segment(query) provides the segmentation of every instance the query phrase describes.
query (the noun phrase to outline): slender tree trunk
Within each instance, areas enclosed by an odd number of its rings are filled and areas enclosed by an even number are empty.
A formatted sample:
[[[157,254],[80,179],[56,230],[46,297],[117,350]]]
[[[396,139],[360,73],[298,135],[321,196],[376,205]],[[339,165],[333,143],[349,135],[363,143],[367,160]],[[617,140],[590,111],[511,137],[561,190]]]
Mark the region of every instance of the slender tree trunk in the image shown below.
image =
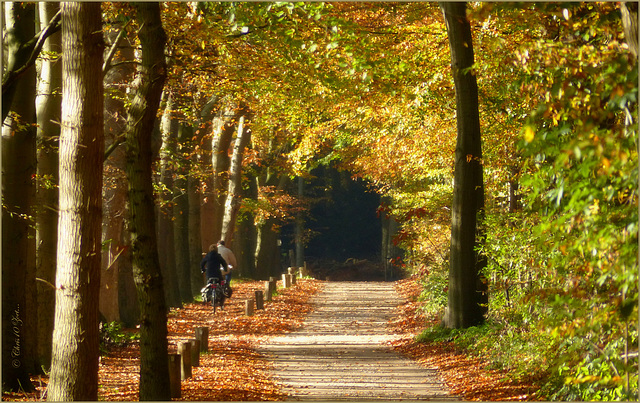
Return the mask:
[[[36,371],[37,348],[35,324],[37,320],[35,274],[35,242],[31,218],[35,192],[32,178],[36,171],[36,146],[35,113],[35,71],[31,70],[15,85],[16,95],[10,114],[4,121],[2,132],[2,324],[2,381],[5,389],[34,389],[27,375]],[[20,48],[35,32],[35,3],[6,3],[6,50],[8,54],[7,68],[18,64],[22,58]]]
[[[180,150],[175,150],[174,157],[176,159],[175,170],[175,177],[173,189],[173,218],[174,246],[176,258],[176,266],[178,277],[178,282],[180,289],[181,300],[188,303],[193,301],[193,297],[194,293],[191,289],[191,282],[189,244],[189,206],[188,185],[189,161],[188,156],[189,150],[188,143],[193,132],[182,123],[178,129],[178,133],[177,142],[180,146]]]
[[[275,224],[277,224],[277,220],[273,218],[269,218],[256,225],[257,234],[255,254],[256,277],[263,278],[279,274],[281,270],[281,250],[278,244],[279,232],[275,228]],[[267,172],[259,182],[259,186],[265,186],[276,185],[276,189],[280,190],[284,189],[288,182],[288,176],[282,175],[278,177]]]
[[[222,238],[222,230],[229,179],[229,169],[230,165],[229,150],[236,127],[236,122],[240,116],[235,105],[225,104],[225,107],[220,110],[213,123],[212,157],[213,177],[211,192],[212,196],[213,224],[212,228],[203,231],[203,243],[207,249],[210,244],[217,242]]]
[[[233,240],[233,235],[238,212],[240,208],[242,194],[241,190],[242,170],[242,163],[245,147],[250,143],[251,132],[250,128],[246,127],[246,122],[251,120],[248,115],[242,115],[238,122],[237,136],[235,141],[230,170],[229,184],[225,206],[221,238],[226,242],[228,247],[231,247]]]
[[[48,52],[48,57],[42,61],[36,103],[38,128],[37,137],[39,145],[37,153],[37,166],[38,174],[36,228],[36,277],[42,280],[37,283],[38,328],[38,356],[40,365],[49,371],[51,364],[52,348],[52,339],[54,324],[55,289],[50,285],[55,283],[58,224],[58,141],[60,134],[60,126],[56,123],[61,121],[62,60],[61,35],[56,34],[48,38],[43,47],[43,51]],[[48,23],[59,10],[59,3],[43,2],[39,4],[41,28],[45,28]]]
[[[305,249],[303,236],[304,232],[304,215],[302,211],[297,213],[295,225],[295,229],[296,267],[303,267],[305,258],[304,255],[304,251]],[[297,194],[300,201],[302,201],[304,194],[304,177],[299,176],[297,180]]]
[[[200,185],[199,172],[194,164],[192,164],[188,180],[189,216],[188,240],[189,248],[189,273],[191,281],[191,288],[193,292],[197,294],[203,285],[203,279],[199,268],[199,264],[202,258],[201,235],[200,215],[201,207],[201,194],[199,191]]]
[[[166,300],[169,307],[181,307],[182,303],[176,267],[176,260],[174,244],[173,217],[173,175],[174,175],[172,158],[175,153],[175,147],[177,127],[177,121],[172,117],[173,101],[170,93],[166,98],[166,103],[161,123],[162,143],[163,143],[160,154],[160,182],[162,202],[158,209],[158,247],[161,271],[163,277],[166,281],[164,291]]]
[[[473,326],[483,322],[483,312],[482,303],[488,299],[483,289],[480,273],[486,263],[484,258],[478,255],[475,249],[481,241],[481,236],[477,230],[479,226],[477,221],[484,209],[484,197],[482,156],[478,101],[478,90],[475,74],[470,70],[473,64],[474,57],[470,24],[466,16],[466,3],[453,3],[441,3],[447,27],[452,59],[451,65],[456,90],[457,142],[455,156],[454,189],[452,211],[452,224],[449,278],[447,327],[458,328]]]
[[[98,324],[98,296],[100,284],[102,193],[102,162],[104,151],[103,126],[103,86],[101,72],[103,43],[100,3],[63,3],[63,28],[62,37],[64,50],[63,73],[65,80],[63,87],[62,126],[60,142],[60,208],[59,229],[65,236],[58,239],[58,267],[56,277],[56,303],[55,326],[53,336],[53,360],[47,399],[54,401],[87,400],[98,400],[98,367],[99,347]]]
[[[125,171],[126,165],[124,147],[111,148],[116,144],[120,144],[126,128],[127,112],[124,100],[127,94],[122,88],[132,81],[135,70],[132,64],[124,64],[118,68],[109,70],[104,76],[105,94],[104,98],[105,142],[107,150],[112,149],[104,163],[103,216],[103,241],[108,241],[103,252],[100,298],[100,311],[107,321],[122,321],[122,314],[128,315],[138,309],[134,298],[120,298],[124,282],[132,282],[132,275],[130,269],[121,273],[121,269],[130,266],[129,255],[125,252],[128,246],[125,240],[125,224],[127,217],[127,181]],[[114,62],[135,61],[134,48],[121,37],[124,24],[119,24],[107,33],[112,46],[117,45],[119,50],[116,57],[110,59]],[[122,306],[123,301],[130,302]]]
[[[139,400],[170,400],[170,389],[168,361],[167,320],[162,276],[159,262],[155,223],[154,194],[152,182],[152,166],[154,153],[152,142],[155,121],[166,76],[166,67],[164,51],[166,36],[161,23],[159,2],[135,3],[142,59],[135,85],[135,90],[131,105],[126,136],[127,174],[129,182],[129,199],[131,247],[133,270],[141,313],[140,328],[140,377]]]
[[[12,107],[15,95],[21,93],[18,87],[21,80],[25,79],[30,80],[29,76],[33,77],[35,70],[33,66],[47,38],[60,30],[60,13],[55,15],[44,30],[34,36],[35,29],[31,29],[35,24],[35,3],[6,2],[6,14],[8,21],[7,25],[9,28],[6,35],[7,53],[6,62],[4,66],[2,82],[2,121],[4,121]],[[26,18],[14,18],[22,16]],[[29,27],[27,31],[23,29]]]

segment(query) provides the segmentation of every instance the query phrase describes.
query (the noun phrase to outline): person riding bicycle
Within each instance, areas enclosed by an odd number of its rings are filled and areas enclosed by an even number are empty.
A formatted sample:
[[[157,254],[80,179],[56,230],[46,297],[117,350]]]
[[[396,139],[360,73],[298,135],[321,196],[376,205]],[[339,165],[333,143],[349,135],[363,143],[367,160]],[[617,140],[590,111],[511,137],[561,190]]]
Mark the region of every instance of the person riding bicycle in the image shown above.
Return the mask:
[[[227,267],[227,263],[222,256],[218,253],[216,244],[212,244],[209,248],[209,251],[202,260],[200,264],[201,272],[206,273],[205,284],[209,278],[217,278],[218,283],[222,280],[224,275],[226,275],[228,271]],[[221,270],[221,267],[226,270]]]
[[[216,299],[215,293],[214,295],[205,296],[212,290],[209,284],[214,282],[221,286],[223,279],[223,275],[227,274],[227,263],[218,252],[215,243],[209,246],[209,251],[202,260],[200,266],[202,274],[206,273],[206,286],[201,290],[203,293],[203,300],[206,302],[211,300],[214,305],[214,313],[217,301],[213,301]],[[219,293],[219,299],[220,308],[223,309],[225,297],[223,293]],[[222,266],[225,270],[221,270]],[[207,298],[213,298],[210,300]]]

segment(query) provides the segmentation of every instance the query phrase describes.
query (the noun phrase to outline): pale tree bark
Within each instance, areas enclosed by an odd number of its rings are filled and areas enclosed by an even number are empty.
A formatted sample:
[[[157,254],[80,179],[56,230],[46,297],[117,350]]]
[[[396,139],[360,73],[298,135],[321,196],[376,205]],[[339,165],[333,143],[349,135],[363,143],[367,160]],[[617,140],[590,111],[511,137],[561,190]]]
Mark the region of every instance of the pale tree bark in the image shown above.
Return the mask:
[[[245,148],[249,145],[251,136],[251,131],[250,127],[246,127],[251,119],[250,115],[247,113],[241,116],[238,121],[237,132],[230,168],[228,190],[225,205],[224,215],[222,223],[222,233],[221,237],[226,243],[227,247],[231,248],[233,241],[233,235],[235,228],[236,219],[240,208],[242,196],[242,188],[241,184],[242,176],[242,162]]]
[[[447,317],[445,321],[448,327],[455,328],[469,327],[482,323],[484,311],[482,304],[488,299],[481,278],[481,271],[486,263],[485,259],[476,252],[476,248],[482,241],[482,234],[477,230],[480,226],[478,222],[484,209],[484,194],[481,138],[479,118],[477,81],[474,73],[471,69],[474,59],[470,24],[466,16],[466,3],[453,3],[440,3],[447,26],[452,60],[451,64],[456,93],[457,141],[455,156],[454,187],[452,210],[452,223]]]
[[[60,215],[59,219],[58,264],[56,278],[56,305],[52,367],[47,398],[52,401],[98,400],[98,369],[99,347],[98,322],[98,295],[100,283],[102,196],[102,159],[104,152],[103,127],[103,88],[101,70],[103,44],[100,3],[62,3],[63,21],[62,37],[64,53],[63,64],[63,75],[65,79],[63,87],[62,124],[60,143]]]
[[[209,245],[217,242],[222,236],[222,230],[229,179],[229,172],[230,165],[229,150],[236,128],[237,121],[240,117],[239,109],[236,105],[225,102],[224,107],[221,108],[213,122],[212,157],[212,165],[213,171],[211,189],[211,206],[213,219],[210,226],[208,222],[203,223],[202,241],[206,251]]]
[[[620,5],[622,21],[627,43],[631,52],[636,59],[638,58],[638,2],[621,2]]]
[[[9,29],[7,38],[8,40],[7,52],[8,56],[3,75],[2,82],[2,122],[4,120],[11,109],[16,94],[21,94],[17,87],[22,79],[31,75],[35,74],[33,67],[42,48],[47,38],[60,30],[61,26],[61,13],[56,13],[49,22],[39,33],[34,36],[34,29],[17,37],[12,33],[13,27]],[[7,10],[6,14],[10,20],[16,15],[13,10],[18,8],[25,9],[35,8],[35,4],[22,4],[18,1],[16,6],[11,2],[6,3]],[[36,18],[20,19],[15,20],[19,25],[26,24],[34,24]],[[10,28],[14,25],[11,21],[7,24]]]
[[[173,220],[174,246],[176,258],[176,268],[178,276],[178,283],[180,290],[181,300],[188,303],[193,301],[193,297],[194,293],[191,288],[191,270],[189,244],[189,207],[188,184],[189,162],[188,155],[190,150],[188,144],[192,135],[192,129],[181,123],[178,129],[177,146],[174,153],[175,165],[175,177],[173,189]]]
[[[178,124],[173,117],[173,100],[171,94],[166,93],[166,102],[161,121],[162,146],[160,152],[160,170],[161,204],[158,210],[158,247],[161,272],[165,280],[164,294],[169,307],[182,307],[178,277],[176,269],[176,261],[174,243],[173,220],[173,196],[172,192],[173,186],[173,164],[172,160],[175,153],[175,146]]]
[[[52,337],[54,325],[55,288],[51,286],[55,282],[58,224],[58,141],[60,134],[61,108],[62,94],[62,63],[61,34],[55,34],[48,38],[42,49],[48,55],[41,61],[40,74],[36,102],[37,120],[38,124],[37,133],[38,148],[37,153],[37,178],[38,182],[36,198],[37,202],[36,221],[36,277],[40,280],[37,284],[38,328],[38,356],[40,365],[48,371],[51,365],[52,345]],[[59,3],[49,2],[40,2],[39,6],[40,20],[43,28],[59,11]]]
[[[37,370],[36,323],[37,319],[35,273],[35,235],[31,228],[34,224],[31,217],[35,196],[35,189],[32,178],[36,171],[36,145],[35,114],[35,69],[30,69],[14,87],[16,98],[11,109],[12,113],[4,121],[2,131],[2,298],[2,384],[7,390],[21,387],[30,390],[34,389],[27,375]],[[35,3],[5,3],[6,31],[5,40],[7,56],[7,69],[19,64],[22,57],[20,49],[23,43],[35,33]],[[3,110],[3,118],[10,112]],[[3,108],[6,107],[3,96]]]
[[[128,118],[128,127],[126,135],[126,151],[130,221],[131,247],[133,270],[141,313],[140,328],[140,375],[139,400],[170,400],[170,388],[168,362],[167,313],[163,288],[163,280],[160,269],[155,219],[154,193],[152,179],[152,167],[154,152],[152,141],[155,120],[166,76],[166,65],[164,51],[166,36],[161,23],[159,2],[135,3],[142,58],[135,84],[135,89]]]

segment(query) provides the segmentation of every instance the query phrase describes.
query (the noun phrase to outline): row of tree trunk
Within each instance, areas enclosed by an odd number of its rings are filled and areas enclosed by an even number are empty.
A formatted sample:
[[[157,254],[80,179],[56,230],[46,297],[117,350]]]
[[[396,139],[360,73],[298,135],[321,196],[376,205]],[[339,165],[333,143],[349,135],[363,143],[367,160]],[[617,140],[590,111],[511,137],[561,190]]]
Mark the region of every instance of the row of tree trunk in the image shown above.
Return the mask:
[[[199,131],[176,116],[170,92],[163,92],[166,69],[164,54],[165,38],[157,2],[134,5],[141,51],[137,70],[130,61],[136,60],[132,39],[123,35],[126,23],[106,36],[111,47],[105,51],[100,3],[7,3],[5,10],[8,50],[8,72],[20,71],[19,79],[3,80],[3,95],[10,92],[12,102],[3,102],[2,165],[3,219],[3,388],[31,390],[30,375],[51,369],[50,400],[97,400],[98,319],[141,325],[141,358],[140,399],[163,400],[168,397],[166,308],[191,301],[202,285],[199,263],[208,246],[223,238],[239,257],[239,274],[264,279],[280,271],[277,233],[268,222],[256,229],[250,216],[236,227],[242,197],[258,197],[259,186],[273,185],[274,178],[283,185],[287,178],[264,174],[249,179],[251,194],[241,195],[243,154],[251,140],[251,114],[246,106],[211,98],[200,114]],[[43,38],[49,38],[41,45],[48,54],[39,64],[39,81],[28,57],[34,38]],[[103,96],[103,85],[114,90],[131,87],[130,107],[125,106],[125,97]],[[161,126],[155,119],[163,93],[165,102]],[[43,29],[35,35],[36,10]]]

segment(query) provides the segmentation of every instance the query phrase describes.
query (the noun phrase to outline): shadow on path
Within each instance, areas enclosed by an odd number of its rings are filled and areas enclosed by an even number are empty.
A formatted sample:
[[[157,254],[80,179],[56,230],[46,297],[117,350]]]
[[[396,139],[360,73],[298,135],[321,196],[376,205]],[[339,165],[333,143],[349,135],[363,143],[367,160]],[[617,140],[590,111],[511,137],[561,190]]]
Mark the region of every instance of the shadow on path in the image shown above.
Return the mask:
[[[323,292],[314,297],[315,311],[310,314],[299,331],[271,338],[259,346],[259,350],[272,362],[274,379],[289,396],[289,400],[386,400],[458,400],[450,395],[435,369],[423,369],[411,360],[400,355],[391,348],[390,344],[397,336],[389,333],[387,323],[396,313],[396,307],[403,302],[396,292],[393,283],[373,282],[328,282]]]

